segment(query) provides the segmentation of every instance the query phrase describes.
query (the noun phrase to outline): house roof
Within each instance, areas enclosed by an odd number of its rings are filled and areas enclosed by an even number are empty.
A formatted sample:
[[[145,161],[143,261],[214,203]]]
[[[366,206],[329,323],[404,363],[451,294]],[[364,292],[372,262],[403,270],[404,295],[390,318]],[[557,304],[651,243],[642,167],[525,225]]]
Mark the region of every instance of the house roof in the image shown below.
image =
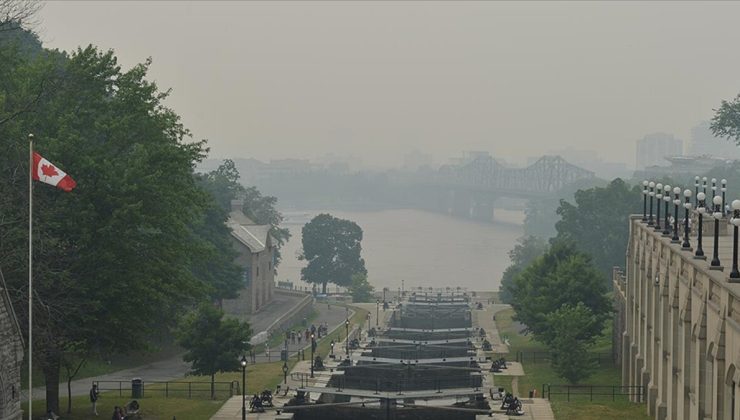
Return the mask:
[[[239,211],[232,211],[226,225],[231,229],[231,235],[241,243],[249,248],[252,253],[256,253],[264,251],[272,243],[269,233],[272,225],[262,225],[254,224],[245,216]]]

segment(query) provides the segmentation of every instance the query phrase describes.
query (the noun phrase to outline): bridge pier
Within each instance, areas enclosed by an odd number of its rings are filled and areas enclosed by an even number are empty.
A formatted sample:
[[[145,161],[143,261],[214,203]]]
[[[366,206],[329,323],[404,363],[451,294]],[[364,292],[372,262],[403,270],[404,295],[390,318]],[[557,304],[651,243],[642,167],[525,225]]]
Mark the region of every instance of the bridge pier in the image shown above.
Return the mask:
[[[471,206],[472,196],[469,192],[462,190],[454,190],[451,195],[452,196],[449,208],[449,214],[458,217],[467,218],[471,218]]]
[[[494,206],[495,198],[491,196],[482,194],[477,194],[471,201],[471,218],[478,221],[491,222],[494,220]]]

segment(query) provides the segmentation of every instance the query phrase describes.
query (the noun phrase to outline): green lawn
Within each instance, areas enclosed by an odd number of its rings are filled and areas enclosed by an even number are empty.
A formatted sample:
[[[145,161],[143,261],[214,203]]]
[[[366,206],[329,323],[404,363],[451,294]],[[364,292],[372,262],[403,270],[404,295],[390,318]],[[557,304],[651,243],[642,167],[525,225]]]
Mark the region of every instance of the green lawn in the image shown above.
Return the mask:
[[[648,420],[645,405],[628,402],[626,397],[615,397],[616,401],[612,401],[612,395],[594,396],[592,402],[588,395],[572,396],[571,401],[567,401],[565,395],[551,395],[551,403],[556,419],[569,420],[589,420],[594,419],[615,420],[620,419]],[[496,313],[496,323],[502,337],[508,337],[510,344],[509,358],[513,361],[518,351],[528,352],[533,351],[544,352],[548,351],[547,347],[542,343],[533,340],[531,336],[520,334],[517,328],[517,324],[511,319],[515,312],[511,309]],[[566,380],[558,376],[547,362],[535,363],[526,361],[522,364],[526,375],[518,378],[519,397],[527,397],[530,390],[537,389],[538,396],[542,393],[543,384],[567,384]],[[621,377],[621,372],[619,368],[604,363],[596,369],[592,375],[583,381],[584,384],[603,385],[620,385]],[[611,351],[610,331],[607,331],[595,344],[592,350],[595,354]],[[511,391],[512,377],[496,375],[495,380],[496,385]]]

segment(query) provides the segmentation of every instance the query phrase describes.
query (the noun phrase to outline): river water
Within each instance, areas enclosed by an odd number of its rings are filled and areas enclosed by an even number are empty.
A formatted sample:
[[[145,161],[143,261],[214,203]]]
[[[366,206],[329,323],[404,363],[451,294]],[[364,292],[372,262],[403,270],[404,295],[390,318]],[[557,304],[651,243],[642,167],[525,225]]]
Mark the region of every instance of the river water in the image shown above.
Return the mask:
[[[491,223],[476,222],[439,214],[416,210],[404,209],[361,212],[357,211],[309,210],[284,212],[283,226],[289,228],[293,238],[282,248],[283,261],[278,268],[278,280],[291,280],[298,286],[307,286],[300,280],[300,270],[306,263],[297,259],[301,246],[301,227],[318,213],[329,213],[336,217],[355,221],[364,231],[362,256],[365,258],[369,282],[379,290],[386,286],[396,291],[403,279],[406,290],[416,287],[462,287],[471,290],[498,290],[502,273],[509,264],[508,252],[523,233],[522,224],[524,216],[522,212],[496,209],[495,222]]]

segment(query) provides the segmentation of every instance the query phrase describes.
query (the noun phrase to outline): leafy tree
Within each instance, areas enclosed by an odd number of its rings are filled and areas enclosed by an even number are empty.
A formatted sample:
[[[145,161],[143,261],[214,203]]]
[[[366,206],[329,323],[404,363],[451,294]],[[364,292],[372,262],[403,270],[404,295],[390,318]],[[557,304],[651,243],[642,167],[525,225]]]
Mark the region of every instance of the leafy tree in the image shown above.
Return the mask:
[[[740,94],[730,101],[722,100],[719,108],[715,110],[715,114],[711,121],[710,128],[714,136],[723,137],[740,145]]]
[[[253,186],[245,189],[243,193],[244,201],[244,205],[243,210],[245,215],[257,223],[271,225],[270,233],[277,241],[275,260],[275,266],[277,267],[281,260],[280,248],[290,239],[290,233],[288,229],[279,226],[283,219],[282,215],[276,208],[277,202],[277,198],[272,196],[263,196],[257,188]]]
[[[544,255],[538,258],[514,278],[512,307],[516,310],[516,318],[527,326],[528,330],[535,334],[536,338],[547,343],[551,342],[554,334],[550,320],[550,315],[563,306],[583,303],[600,322],[592,324],[593,329],[588,332],[592,337],[602,332],[603,324],[611,312],[611,303],[605,294],[606,288],[603,276],[593,265],[588,255],[577,251],[572,243],[556,242]]]
[[[597,187],[585,190],[580,190],[575,193],[575,205],[561,199],[557,213],[562,219],[555,224],[557,232],[556,240],[563,240],[570,241],[577,245],[578,249],[591,255],[594,263],[605,275],[609,275],[613,267],[624,264],[625,255],[629,232],[628,215],[642,212],[642,200],[641,187],[636,186],[632,188],[622,180],[618,178],[610,182],[605,188]]]
[[[223,311],[209,304],[201,304],[197,311],[193,311],[184,317],[178,329],[177,334],[178,343],[187,350],[182,360],[192,363],[192,373],[200,375],[209,375],[211,379],[211,398],[214,398],[214,388],[215,374],[219,372],[234,371],[239,369],[239,360],[250,348],[249,342],[251,331],[249,324],[240,322],[234,319],[223,319]]]
[[[351,280],[350,291],[352,296],[353,302],[371,302],[373,299],[374,287],[368,282],[367,275],[362,273],[357,273],[351,276]]]
[[[553,355],[553,368],[559,375],[574,384],[589,376],[596,367],[594,358],[588,356],[588,347],[593,344],[594,337],[593,332],[603,326],[603,319],[593,313],[589,307],[580,302],[574,305],[567,304],[552,312],[549,316],[551,335],[549,341]]]
[[[514,283],[515,276],[525,269],[533,260],[545,253],[547,249],[547,243],[541,238],[534,236],[525,236],[518,239],[518,243],[513,249],[508,252],[509,257],[512,264],[504,271],[501,279],[499,296],[502,302],[507,303],[512,303]]]
[[[0,151],[0,259],[21,326],[26,328],[26,274],[27,218],[28,131],[36,133],[36,149],[75,177],[79,187],[69,194],[39,183],[34,190],[34,360],[45,374],[47,408],[59,413],[59,389],[60,367],[69,353],[85,355],[120,350],[122,336],[129,351],[147,348],[148,338],[173,325],[185,308],[204,297],[208,287],[196,273],[194,262],[203,259],[203,249],[192,225],[203,217],[205,196],[194,180],[193,166],[207,151],[204,142],[192,142],[178,115],[163,104],[168,94],[146,79],[150,60],[123,72],[112,52],[103,52],[91,46],[68,54],[45,50],[32,53],[14,43],[0,41]]]
[[[308,261],[308,265],[301,270],[302,279],[307,282],[322,285],[322,293],[326,293],[326,285],[330,282],[342,286],[350,286],[352,276],[356,274],[366,275],[365,261],[361,256],[361,242],[363,235],[362,229],[353,221],[336,218],[329,214],[319,214],[302,228],[302,243],[303,251],[299,258]]]

